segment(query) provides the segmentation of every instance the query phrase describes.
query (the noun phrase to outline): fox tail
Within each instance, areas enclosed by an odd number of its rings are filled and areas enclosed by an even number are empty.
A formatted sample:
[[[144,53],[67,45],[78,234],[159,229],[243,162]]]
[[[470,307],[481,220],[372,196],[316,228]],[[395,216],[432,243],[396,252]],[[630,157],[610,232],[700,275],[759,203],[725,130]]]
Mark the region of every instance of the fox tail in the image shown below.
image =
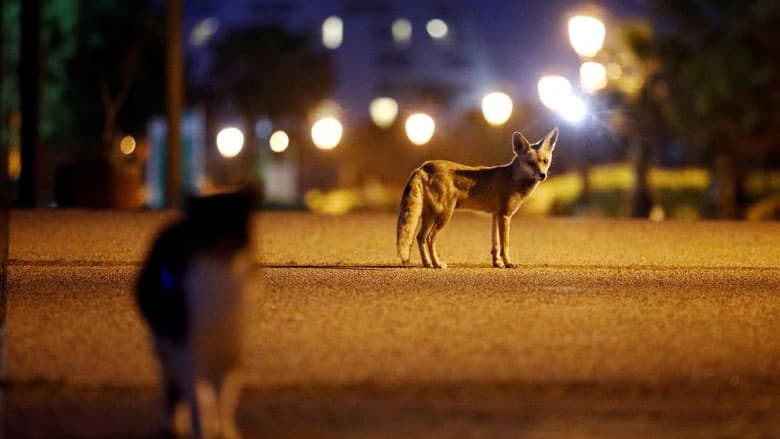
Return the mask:
[[[397,247],[398,255],[404,265],[408,264],[415,234],[420,217],[422,213],[423,205],[423,180],[425,176],[425,172],[420,169],[416,169],[412,174],[404,190],[401,200],[399,214],[397,222]]]

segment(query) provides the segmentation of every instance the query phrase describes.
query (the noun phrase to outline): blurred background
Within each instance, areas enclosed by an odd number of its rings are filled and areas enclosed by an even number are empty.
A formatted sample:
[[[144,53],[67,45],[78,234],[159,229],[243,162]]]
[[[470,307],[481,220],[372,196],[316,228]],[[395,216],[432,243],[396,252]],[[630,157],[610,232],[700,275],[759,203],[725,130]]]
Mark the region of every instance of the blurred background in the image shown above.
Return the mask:
[[[549,178],[520,210],[525,215],[626,216],[655,219],[729,218],[759,220],[780,218],[780,35],[780,4],[775,0],[633,0],[519,2],[510,0],[330,0],[4,0],[0,5],[0,121],[0,168],[9,183],[12,204],[21,207],[161,208],[179,206],[184,194],[252,181],[263,185],[265,209],[305,209],[331,215],[363,210],[395,211],[407,175],[425,159],[446,159],[474,165],[497,165],[511,160],[511,132],[519,130],[534,139],[558,125],[562,132]]]

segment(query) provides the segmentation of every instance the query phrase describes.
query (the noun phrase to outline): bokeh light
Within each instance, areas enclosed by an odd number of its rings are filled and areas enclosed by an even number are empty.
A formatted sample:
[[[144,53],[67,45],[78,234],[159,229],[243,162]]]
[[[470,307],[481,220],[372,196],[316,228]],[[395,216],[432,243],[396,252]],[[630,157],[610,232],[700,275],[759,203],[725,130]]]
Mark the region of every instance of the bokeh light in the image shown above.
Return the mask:
[[[244,135],[240,129],[233,127],[228,127],[219,131],[216,140],[218,152],[225,158],[231,158],[237,156],[242,150],[244,142]]]
[[[426,25],[426,30],[431,37],[435,39],[442,39],[446,37],[448,32],[448,25],[441,19],[436,18],[428,21]]]
[[[587,114],[587,107],[584,101],[576,95],[571,94],[564,98],[560,106],[557,110],[558,114],[566,121],[573,124],[579,124],[584,120]]]
[[[608,82],[607,75],[607,70],[602,63],[588,61],[583,63],[580,68],[580,79],[582,87],[586,92],[592,94],[601,89],[605,88]]]
[[[343,131],[341,123],[336,119],[332,117],[326,117],[315,122],[311,129],[312,140],[317,148],[325,150],[329,150],[335,148],[339,143],[341,139]]]
[[[432,117],[424,113],[414,113],[407,118],[405,125],[405,129],[407,136],[412,143],[416,145],[423,145],[429,142],[433,135],[435,130],[435,123]]]
[[[136,141],[134,137],[130,135],[126,135],[120,140],[119,145],[120,150],[122,154],[126,155],[130,155],[135,151],[136,145]]]
[[[324,20],[322,27],[322,41],[324,46],[329,49],[336,49],[341,46],[343,39],[343,22],[341,18],[337,16],[331,16]]]
[[[212,17],[204,19],[194,26],[190,35],[190,41],[192,45],[197,47],[205,45],[216,32],[218,28],[218,21]]]
[[[513,105],[511,98],[506,94],[499,92],[493,92],[484,96],[482,100],[482,109],[484,117],[489,124],[496,126],[504,124],[508,120],[512,113]]]
[[[553,75],[542,76],[538,83],[538,91],[540,99],[545,106],[553,110],[557,110],[571,94],[572,90],[571,84],[569,80],[561,76]]]
[[[279,153],[284,152],[288,148],[289,144],[289,137],[285,131],[281,130],[277,130],[270,135],[269,142],[270,149],[274,152]]]
[[[395,99],[388,97],[379,97],[372,100],[369,106],[369,112],[372,120],[379,128],[388,128],[395,122],[398,112],[398,104]]]
[[[392,33],[394,41],[398,44],[402,45],[406,45],[411,41],[413,28],[411,23],[408,19],[404,18],[398,18],[393,21],[391,28]]]
[[[610,63],[606,68],[607,74],[609,79],[614,79],[612,80],[620,79],[623,73],[623,71],[620,65],[616,63]]]
[[[606,32],[605,26],[603,22],[597,18],[590,16],[575,16],[570,19],[568,23],[568,29],[570,42],[576,53],[584,57],[593,57],[600,51],[603,46]]]

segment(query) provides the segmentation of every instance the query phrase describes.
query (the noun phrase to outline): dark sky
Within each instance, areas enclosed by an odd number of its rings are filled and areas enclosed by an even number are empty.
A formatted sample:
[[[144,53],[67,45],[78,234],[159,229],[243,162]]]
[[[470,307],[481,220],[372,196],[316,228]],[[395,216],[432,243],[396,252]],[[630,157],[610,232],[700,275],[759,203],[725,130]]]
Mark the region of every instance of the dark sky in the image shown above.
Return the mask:
[[[568,44],[566,25],[567,17],[588,3],[572,0],[389,0],[382,2],[392,9],[391,16],[405,16],[411,19],[414,27],[413,46],[428,36],[424,32],[425,20],[444,14],[450,14],[456,22],[451,24],[463,31],[460,35],[467,35],[471,44],[462,50],[474,56],[480,66],[472,79],[480,91],[500,86],[516,96],[527,99],[535,99],[537,78],[546,73],[561,73],[573,80],[577,78],[578,58]],[[371,86],[375,72],[360,63],[367,55],[360,30],[350,26],[351,20],[346,12],[348,4],[365,4],[374,0],[332,0],[328,1],[306,0],[289,1],[279,0],[192,0],[186,2],[185,21],[188,30],[205,17],[215,17],[220,24],[218,32],[224,32],[232,27],[256,22],[261,23],[281,21],[293,30],[319,29],[323,19],[331,15],[339,15],[345,18],[345,44],[335,52],[342,82],[336,92],[346,105],[363,106],[374,92]],[[602,0],[592,3],[615,16],[634,16],[644,14],[643,0]],[[428,68],[426,72],[436,74],[437,70]]]

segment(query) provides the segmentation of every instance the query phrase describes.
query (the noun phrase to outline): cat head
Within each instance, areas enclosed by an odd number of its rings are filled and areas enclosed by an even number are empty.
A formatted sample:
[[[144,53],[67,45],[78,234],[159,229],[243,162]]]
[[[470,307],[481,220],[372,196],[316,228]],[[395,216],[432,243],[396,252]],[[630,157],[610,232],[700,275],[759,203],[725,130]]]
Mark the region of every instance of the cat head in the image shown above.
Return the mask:
[[[247,246],[251,236],[251,215],[254,210],[258,196],[257,191],[249,187],[240,190],[218,193],[210,195],[189,197],[185,211],[185,219],[192,229],[193,244],[200,248],[214,248],[231,251],[235,251]]]

